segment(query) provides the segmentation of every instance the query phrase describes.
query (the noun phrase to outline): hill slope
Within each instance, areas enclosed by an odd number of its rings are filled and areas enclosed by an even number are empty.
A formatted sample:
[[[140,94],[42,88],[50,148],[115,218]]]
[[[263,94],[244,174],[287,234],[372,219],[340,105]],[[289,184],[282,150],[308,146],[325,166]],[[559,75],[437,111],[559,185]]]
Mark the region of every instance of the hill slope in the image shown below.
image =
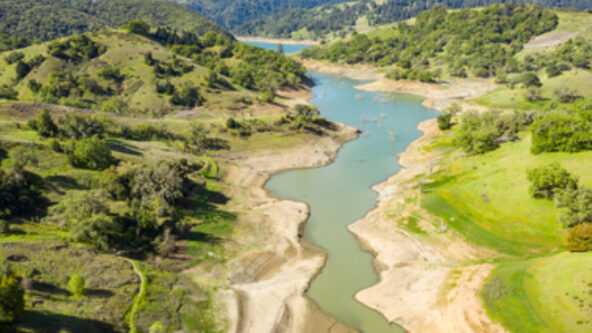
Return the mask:
[[[292,8],[310,8],[329,3],[338,3],[346,1],[344,0],[173,0],[190,8],[198,12],[228,29],[232,29],[250,20],[264,17]]]
[[[72,2],[65,0],[7,0],[0,2],[0,31],[4,31],[10,34],[31,39],[50,40],[59,37],[124,25],[131,20],[143,20],[154,26],[164,26],[203,34],[209,31],[225,33],[219,26],[196,13],[174,3],[148,0],[129,0],[79,1]]]
[[[174,109],[189,109],[204,104],[209,110],[227,109],[240,110],[256,102],[262,92],[287,87],[295,87],[301,83],[304,70],[297,62],[280,54],[246,45],[212,32],[201,38],[191,33],[178,34],[171,30],[160,28],[151,33],[137,34],[124,29],[88,33],[28,47],[17,51],[0,54],[0,84],[2,97],[6,98],[95,109],[120,113],[162,113]]]
[[[416,16],[420,12],[439,5],[451,8],[467,8],[479,6],[484,6],[501,1],[487,0],[425,0],[405,1],[389,0],[385,1],[369,0],[363,0],[342,4],[325,4],[318,7],[307,9],[302,8],[286,10],[271,16],[250,21],[232,30],[238,35],[303,39],[333,38],[345,35],[353,30],[362,31],[369,29],[370,27],[406,19]],[[531,0],[525,2],[548,8],[569,8],[584,9],[592,7],[592,1],[586,0],[582,1],[574,0]]]

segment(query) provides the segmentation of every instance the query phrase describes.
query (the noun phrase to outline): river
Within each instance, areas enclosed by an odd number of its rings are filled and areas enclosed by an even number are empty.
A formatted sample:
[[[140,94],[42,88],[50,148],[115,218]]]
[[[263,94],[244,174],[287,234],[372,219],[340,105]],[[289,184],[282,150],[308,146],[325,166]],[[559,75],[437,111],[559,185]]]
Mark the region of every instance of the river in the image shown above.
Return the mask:
[[[332,121],[340,122],[361,129],[362,133],[359,138],[344,145],[340,150],[334,162],[326,167],[288,171],[273,176],[265,186],[276,197],[305,202],[309,205],[311,215],[306,225],[304,237],[312,243],[326,250],[328,257],[325,267],[313,281],[308,292],[324,311],[334,316],[346,324],[367,333],[404,332],[398,325],[391,325],[378,313],[366,307],[353,298],[356,292],[377,282],[378,276],[372,264],[373,256],[362,250],[355,237],[348,231],[347,226],[361,218],[376,205],[377,193],[371,190],[371,186],[381,182],[399,170],[396,154],[404,151],[409,144],[420,136],[417,125],[424,120],[436,117],[438,112],[422,107],[420,98],[408,95],[379,93],[356,90],[354,86],[365,83],[338,76],[309,72],[308,76],[317,84],[311,89],[315,96],[310,102],[319,108],[321,115]],[[267,48],[276,49],[277,45],[268,43]]]

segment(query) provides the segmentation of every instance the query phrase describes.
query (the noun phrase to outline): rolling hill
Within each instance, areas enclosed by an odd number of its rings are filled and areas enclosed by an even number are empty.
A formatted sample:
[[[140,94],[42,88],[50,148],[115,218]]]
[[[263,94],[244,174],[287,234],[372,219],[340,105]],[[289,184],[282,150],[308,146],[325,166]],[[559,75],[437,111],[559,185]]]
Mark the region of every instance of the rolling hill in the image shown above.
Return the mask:
[[[223,35],[210,32],[203,37],[187,32],[181,34],[167,28],[150,29],[145,23],[135,22],[146,30],[133,33],[126,28],[107,30],[68,37],[0,54],[0,84],[5,98],[94,109],[128,114],[149,113],[163,114],[173,109],[188,109],[201,105],[207,106],[210,110],[246,108],[260,98],[261,93],[285,87],[295,87],[301,83],[304,70],[297,62],[277,53],[245,45]]]
[[[213,31],[231,36],[220,27],[197,13],[174,3],[163,1],[139,0],[71,1],[63,0],[7,0],[0,2],[0,30],[12,35],[27,38],[31,40],[51,40],[59,37],[124,25],[131,20],[143,20],[154,26],[162,26],[204,34],[209,31]]]
[[[282,38],[307,39],[330,39],[344,36],[352,31],[364,31],[376,26],[410,18],[415,16],[421,12],[437,5],[453,8],[466,8],[489,5],[501,1],[483,0],[423,0],[407,1],[389,0],[385,1],[369,0],[363,0],[339,4],[326,4],[313,8],[294,8],[269,16],[249,21],[233,29],[234,34],[241,35]],[[567,8],[584,9],[592,7],[592,2],[588,0],[531,0],[524,2],[547,8]]]

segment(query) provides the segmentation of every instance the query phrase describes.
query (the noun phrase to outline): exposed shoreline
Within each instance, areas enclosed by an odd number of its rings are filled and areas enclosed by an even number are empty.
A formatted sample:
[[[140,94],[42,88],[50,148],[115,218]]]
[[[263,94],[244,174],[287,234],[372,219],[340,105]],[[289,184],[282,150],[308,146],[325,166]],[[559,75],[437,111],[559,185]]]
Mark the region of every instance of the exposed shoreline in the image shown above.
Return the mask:
[[[275,43],[280,44],[303,45],[320,45],[320,41],[310,40],[295,40],[291,39],[273,38],[258,37],[248,36],[236,36],[236,40],[243,42],[256,42]]]
[[[274,198],[264,187],[269,178],[275,174],[289,170],[325,166],[332,162],[343,144],[356,138],[359,133],[357,129],[338,123],[338,129],[329,136],[309,136],[307,142],[287,149],[263,149],[247,153],[237,153],[230,157],[231,166],[225,181],[243,188],[237,192],[252,210],[246,218],[266,228],[265,235],[266,241],[264,247],[243,252],[238,258],[231,263],[230,290],[223,291],[226,306],[229,310],[229,332],[356,332],[318,309],[318,307],[306,294],[309,285],[325,264],[326,253],[301,239],[302,232],[309,215],[309,208],[305,203]]]
[[[431,172],[439,157],[437,153],[428,153],[422,148],[440,133],[435,118],[418,124],[422,136],[411,143],[399,157],[400,170],[383,182],[372,187],[379,195],[376,205],[365,217],[351,224],[348,228],[360,242],[365,250],[371,252],[375,257],[373,264],[380,278],[376,284],[356,293],[355,299],[382,314],[388,321],[393,322],[412,332],[473,332],[477,331],[504,332],[503,328],[488,317],[478,294],[484,280],[494,266],[490,264],[463,266],[459,263],[467,260],[493,256],[492,251],[474,246],[452,231],[440,234],[431,223],[424,221],[434,218],[426,214],[422,215],[421,226],[430,234],[425,237],[416,236],[403,229],[387,215],[393,214],[393,206],[398,204],[405,209],[398,213],[403,216],[412,210],[416,213],[422,209],[407,204],[404,199],[419,192],[417,182],[412,180],[419,174]],[[381,73],[371,72],[372,68],[357,66],[348,67],[305,60],[306,67],[319,72],[346,76],[350,78],[374,81],[355,87],[360,90],[409,94],[424,97],[423,105],[441,111],[456,102],[464,109],[476,107],[463,101],[468,98],[474,98],[497,87],[484,80],[458,80],[442,85],[429,84],[409,81],[397,81],[385,79]]]

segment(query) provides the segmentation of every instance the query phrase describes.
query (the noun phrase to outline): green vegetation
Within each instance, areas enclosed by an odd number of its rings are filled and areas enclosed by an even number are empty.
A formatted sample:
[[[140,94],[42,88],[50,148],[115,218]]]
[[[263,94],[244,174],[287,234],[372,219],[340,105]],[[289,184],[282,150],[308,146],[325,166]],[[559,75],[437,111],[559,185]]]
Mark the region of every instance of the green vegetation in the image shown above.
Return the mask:
[[[592,328],[592,323],[589,319],[588,309],[592,303],[590,295],[592,283],[592,277],[588,263],[591,257],[592,253],[578,254],[561,253],[547,257],[522,261],[504,263],[494,270],[484,288],[482,294],[489,315],[504,324],[507,329],[516,332],[550,332],[587,331]]]
[[[577,189],[577,179],[572,176],[567,170],[563,168],[557,163],[554,163],[547,166],[540,167],[527,170],[527,177],[530,182],[529,193],[535,198],[542,198],[551,199],[555,195],[557,191],[564,191],[570,189]]]
[[[344,0],[274,0],[270,1],[252,0],[174,0],[186,6],[213,20],[227,29],[232,29],[250,20],[265,17],[292,8],[309,8],[321,5],[327,3],[337,3],[344,2]]]
[[[19,282],[15,277],[9,274],[4,273],[0,275],[0,322],[13,322],[21,318],[24,312],[24,290],[20,287]]]
[[[250,35],[267,37],[324,40],[336,37],[343,37],[357,30],[362,30],[411,18],[426,10],[432,9],[435,5],[450,8],[465,8],[486,6],[499,1],[485,0],[418,0],[409,2],[395,1],[361,0],[337,4],[324,4],[310,9],[302,8],[294,8],[269,16],[249,21],[233,29],[237,35]],[[585,1],[578,1],[535,0],[524,2],[547,8],[576,8],[582,10],[591,6]]]
[[[478,77],[491,77],[503,72],[513,73],[519,70],[514,56],[530,38],[552,30],[557,26],[558,18],[553,12],[532,6],[505,4],[495,4],[480,10],[471,9],[452,11],[439,7],[421,13],[414,20],[413,25],[401,21],[391,30],[385,31],[383,35],[355,34],[349,39],[332,43],[326,46],[313,47],[302,52],[301,57],[351,64],[358,63],[367,63],[382,66],[397,65],[388,76],[395,79],[409,79],[430,82],[436,80],[444,69],[450,76],[466,77],[469,72]],[[532,84],[532,77],[528,76],[528,84]]]
[[[186,10],[183,6],[164,1],[136,0],[109,0],[97,1],[83,0],[79,1],[57,0],[7,0],[0,3],[0,11],[2,15],[0,22],[0,30],[17,37],[15,40],[0,34],[0,51],[3,50],[1,45],[5,45],[5,49],[22,47],[26,42],[22,37],[32,40],[50,40],[60,37],[122,26],[131,20],[143,20],[154,26],[163,26],[190,31],[201,35],[209,31],[214,31],[226,34],[220,27],[195,12]]]
[[[268,95],[277,89],[298,87],[303,82],[304,68],[294,60],[283,55],[239,43],[223,35],[211,31],[202,37],[189,31],[180,32],[162,27],[151,30],[144,21],[131,22],[129,29],[139,33],[129,33],[122,29],[75,36],[22,49],[17,52],[6,53],[0,63],[0,82],[7,82],[3,92],[0,88],[0,94],[6,98],[65,105],[79,108],[94,109],[123,114],[150,114],[161,115],[175,109],[196,107],[202,105],[214,110],[227,110],[231,108],[247,108],[255,102],[272,103]],[[259,98],[259,92],[266,94]]]
[[[567,247],[570,251],[577,252],[583,252],[592,251],[592,223],[585,222],[577,225],[570,229],[567,241]]]
[[[70,293],[71,293],[73,298],[78,299],[82,298],[85,292],[85,282],[84,278],[80,275],[79,274],[75,274],[70,277],[68,284],[68,286]]]

